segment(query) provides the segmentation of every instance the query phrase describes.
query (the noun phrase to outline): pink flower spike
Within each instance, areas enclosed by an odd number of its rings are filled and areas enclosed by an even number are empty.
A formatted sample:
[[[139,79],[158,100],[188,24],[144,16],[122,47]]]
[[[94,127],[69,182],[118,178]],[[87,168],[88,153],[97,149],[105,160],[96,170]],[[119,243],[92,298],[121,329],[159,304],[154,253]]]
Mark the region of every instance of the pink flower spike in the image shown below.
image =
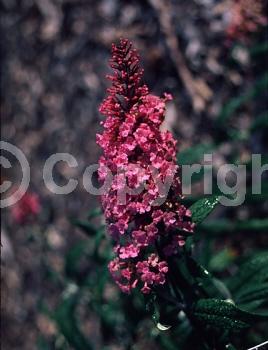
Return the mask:
[[[168,271],[167,261],[162,260],[162,254],[168,256],[176,254],[185,241],[183,233],[178,236],[176,231],[188,233],[193,231],[193,225],[190,220],[191,214],[181,203],[182,193],[176,155],[177,151],[176,147],[177,143],[170,132],[160,130],[165,117],[165,109],[167,101],[172,99],[171,94],[164,94],[163,98],[150,94],[146,85],[142,83],[143,71],[139,63],[139,55],[127,39],[121,39],[118,45],[112,44],[112,57],[110,63],[113,73],[108,77],[112,85],[107,91],[108,95],[100,107],[100,111],[106,118],[103,124],[103,132],[97,135],[97,142],[104,152],[99,161],[99,181],[102,185],[108,176],[112,175],[111,185],[101,197],[104,214],[112,238],[116,247],[114,252],[116,257],[109,265],[109,269],[114,280],[123,292],[130,293],[133,288],[140,288],[143,294],[148,294],[158,285],[164,285]],[[171,179],[170,186],[165,194],[163,188],[167,179]],[[156,242],[166,242],[160,244],[161,255],[156,248]]]

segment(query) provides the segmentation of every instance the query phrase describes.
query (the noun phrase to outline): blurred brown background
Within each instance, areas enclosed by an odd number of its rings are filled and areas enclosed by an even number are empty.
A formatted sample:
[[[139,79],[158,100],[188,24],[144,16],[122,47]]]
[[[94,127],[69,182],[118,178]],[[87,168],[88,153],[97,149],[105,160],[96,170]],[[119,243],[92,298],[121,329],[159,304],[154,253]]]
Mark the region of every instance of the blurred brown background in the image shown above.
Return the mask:
[[[215,138],[221,145],[214,156],[219,163],[227,162],[234,150],[243,161],[247,160],[251,151],[262,151],[268,144],[261,133],[249,142],[225,142],[227,130],[215,128],[215,121],[223,105],[233,96],[245,92],[260,70],[243,47],[231,48],[225,37],[227,7],[214,0],[172,1],[163,6],[161,1],[77,0],[1,0],[1,95],[2,139],[19,147],[26,155],[31,167],[30,191],[39,194],[42,212],[30,225],[20,225],[13,221],[8,207],[2,211],[3,224],[2,229],[2,345],[5,350],[17,349],[24,350],[35,350],[39,335],[50,338],[56,333],[54,324],[38,310],[38,306],[43,299],[53,309],[63,289],[48,282],[44,273],[45,266],[50,265],[57,272],[62,272],[64,255],[73,244],[83,238],[82,234],[70,224],[70,219],[85,216],[89,209],[98,205],[99,199],[90,195],[83,189],[81,179],[86,166],[97,162],[100,150],[95,143],[95,134],[100,128],[98,107],[105,93],[111,43],[123,36],[131,39],[140,52],[145,73],[145,81],[154,93],[162,95],[165,91],[173,93],[174,99],[167,111],[167,124],[179,140],[181,150],[200,142],[212,142]],[[56,152],[69,152],[78,160],[78,167],[70,168],[64,163],[59,163],[55,170],[55,179],[60,185],[72,177],[79,180],[79,187],[69,196],[54,195],[45,187],[42,177],[42,168],[47,157]],[[253,102],[238,112],[232,126],[242,131],[247,128],[252,119],[252,113],[262,109],[262,102]],[[102,348],[98,340],[98,331],[90,313],[86,317],[88,335],[96,339],[96,348]],[[2,175],[17,179],[17,167]],[[242,212],[235,215],[248,215]],[[178,45],[174,44],[174,37]]]

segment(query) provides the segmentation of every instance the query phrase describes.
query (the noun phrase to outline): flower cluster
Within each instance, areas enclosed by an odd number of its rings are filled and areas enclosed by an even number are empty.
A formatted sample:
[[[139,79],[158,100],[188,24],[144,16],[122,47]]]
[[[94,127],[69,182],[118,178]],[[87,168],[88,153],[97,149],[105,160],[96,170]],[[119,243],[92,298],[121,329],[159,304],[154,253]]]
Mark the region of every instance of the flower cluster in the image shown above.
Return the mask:
[[[154,286],[165,284],[168,267],[166,257],[177,253],[178,249],[185,243],[185,236],[193,231],[193,225],[190,219],[191,213],[180,203],[182,198],[178,166],[176,164],[176,142],[169,131],[161,131],[160,127],[164,119],[165,103],[172,97],[167,94],[162,98],[149,94],[147,86],[141,83],[143,71],[139,65],[139,56],[128,40],[121,39],[119,45],[112,45],[112,53],[111,66],[115,75],[107,77],[112,81],[112,87],[108,88],[109,95],[100,106],[100,112],[106,116],[106,120],[102,124],[105,130],[101,135],[97,135],[97,143],[103,148],[103,155],[99,161],[99,182],[104,183],[109,171],[112,175],[112,185],[102,196],[102,204],[109,231],[115,242],[114,250],[117,256],[109,265],[110,272],[117,283],[124,292],[130,292],[132,288],[140,287],[143,293],[149,293]]]
[[[232,0],[226,14],[228,25],[226,31],[227,37],[231,40],[245,40],[250,33],[255,32],[259,29],[259,27],[267,24],[267,18],[264,16],[263,11],[262,0]]]
[[[12,218],[16,223],[20,224],[24,224],[28,222],[37,217],[41,210],[41,207],[39,197],[34,193],[32,193],[26,192],[18,202],[11,207],[11,214]]]

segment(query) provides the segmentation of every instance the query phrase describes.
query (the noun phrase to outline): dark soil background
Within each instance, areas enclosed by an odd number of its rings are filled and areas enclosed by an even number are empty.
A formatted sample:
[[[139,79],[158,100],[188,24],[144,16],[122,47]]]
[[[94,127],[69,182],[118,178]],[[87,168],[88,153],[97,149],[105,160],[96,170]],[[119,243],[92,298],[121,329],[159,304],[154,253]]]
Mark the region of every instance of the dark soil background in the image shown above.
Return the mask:
[[[65,253],[77,242],[84,239],[83,234],[70,223],[70,218],[83,218],[90,209],[99,205],[99,199],[88,194],[82,187],[82,175],[87,166],[97,162],[100,152],[95,143],[95,136],[100,127],[99,123],[102,118],[97,109],[105,94],[107,83],[105,76],[109,70],[108,65],[111,43],[122,37],[130,38],[140,53],[145,71],[144,79],[153,93],[161,95],[165,92],[171,92],[174,98],[167,110],[167,125],[178,139],[182,150],[201,142],[218,144],[214,154],[215,164],[222,164],[235,158],[246,163],[252,152],[267,153],[267,132],[263,130],[257,132],[249,139],[229,140],[228,135],[229,128],[235,128],[240,134],[247,130],[254,117],[265,109],[265,96],[252,100],[236,112],[235,117],[220,127],[216,127],[216,121],[224,105],[233,97],[243,95],[267,68],[264,58],[255,59],[250,56],[244,45],[236,46],[227,42],[225,34],[227,7],[214,0],[172,1],[166,11],[172,15],[172,23],[187,70],[200,81],[205,99],[204,105],[194,110],[191,98],[180,76],[180,69],[169,46],[161,22],[160,13],[151,1],[83,0],[1,0],[1,97],[2,139],[17,146],[25,153],[31,168],[30,191],[39,194],[43,213],[30,225],[18,225],[12,219],[8,207],[2,211],[2,345],[5,350],[17,349],[28,350],[36,349],[39,336],[49,339],[56,334],[56,326],[40,310],[40,302],[45,301],[53,309],[62,293],[61,287],[50,283],[44,271],[48,265],[60,274],[63,270]],[[55,169],[55,179],[60,184],[74,178],[79,180],[79,185],[73,193],[65,196],[52,194],[46,187],[42,177],[42,171],[46,158],[57,152],[68,152],[76,158],[79,166],[72,168],[61,162]],[[265,217],[267,202],[262,205],[251,205],[232,211],[225,210],[225,214],[232,218]],[[84,327],[96,344],[96,349],[102,349],[96,315],[89,313],[85,316]],[[233,245],[241,252],[253,243],[250,237],[242,243],[239,235]],[[253,41],[263,43],[267,34],[262,30],[246,43],[249,47]],[[2,176],[16,180],[19,176],[16,166]],[[267,235],[252,239],[257,246],[267,245]],[[149,348],[156,348],[156,344],[147,343],[139,346]],[[115,343],[113,349],[125,349]]]

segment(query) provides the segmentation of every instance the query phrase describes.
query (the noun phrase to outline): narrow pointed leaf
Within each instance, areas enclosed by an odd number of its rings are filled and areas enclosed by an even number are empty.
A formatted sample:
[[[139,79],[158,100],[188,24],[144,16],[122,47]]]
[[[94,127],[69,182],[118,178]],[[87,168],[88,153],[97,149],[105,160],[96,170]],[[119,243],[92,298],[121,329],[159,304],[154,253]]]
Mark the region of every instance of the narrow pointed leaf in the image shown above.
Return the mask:
[[[200,163],[200,162],[203,158],[206,153],[210,152],[210,153],[214,150],[215,146],[211,143],[201,143],[186,149],[182,151],[178,154],[178,163],[181,165],[190,165],[196,163]]]
[[[201,322],[201,323],[222,329],[227,329],[237,331],[249,327],[253,323],[258,320],[267,320],[266,316],[250,313],[246,311],[240,309],[231,302],[226,300],[214,299],[201,299],[195,304],[194,311],[194,315],[195,319]]]
[[[86,221],[80,220],[74,220],[72,221],[73,225],[74,225],[79,228],[83,231],[89,236],[93,236],[95,235],[97,231],[95,227],[93,225]]]
[[[79,295],[75,293],[75,294],[71,295],[67,298],[64,298],[60,304],[57,308],[55,312],[54,319],[56,321],[58,328],[72,347],[77,350],[90,350],[93,348],[89,342],[85,337],[78,326],[77,320],[75,316],[75,310],[79,300]]]
[[[237,300],[238,303],[245,303],[253,301],[261,300],[266,298],[268,302],[268,282],[265,283],[257,284],[253,284],[246,288],[245,289],[243,288]]]
[[[252,258],[246,261],[240,268],[238,273],[229,280],[228,285],[229,289],[234,292],[238,293],[241,288],[245,289],[247,285],[254,282],[255,284],[267,281],[268,277],[268,252],[264,252],[258,254]]]
[[[192,214],[192,219],[194,223],[198,224],[202,222],[213,210],[216,207],[220,200],[221,196],[215,195],[213,195],[213,196],[201,199],[196,202],[189,208]]]

